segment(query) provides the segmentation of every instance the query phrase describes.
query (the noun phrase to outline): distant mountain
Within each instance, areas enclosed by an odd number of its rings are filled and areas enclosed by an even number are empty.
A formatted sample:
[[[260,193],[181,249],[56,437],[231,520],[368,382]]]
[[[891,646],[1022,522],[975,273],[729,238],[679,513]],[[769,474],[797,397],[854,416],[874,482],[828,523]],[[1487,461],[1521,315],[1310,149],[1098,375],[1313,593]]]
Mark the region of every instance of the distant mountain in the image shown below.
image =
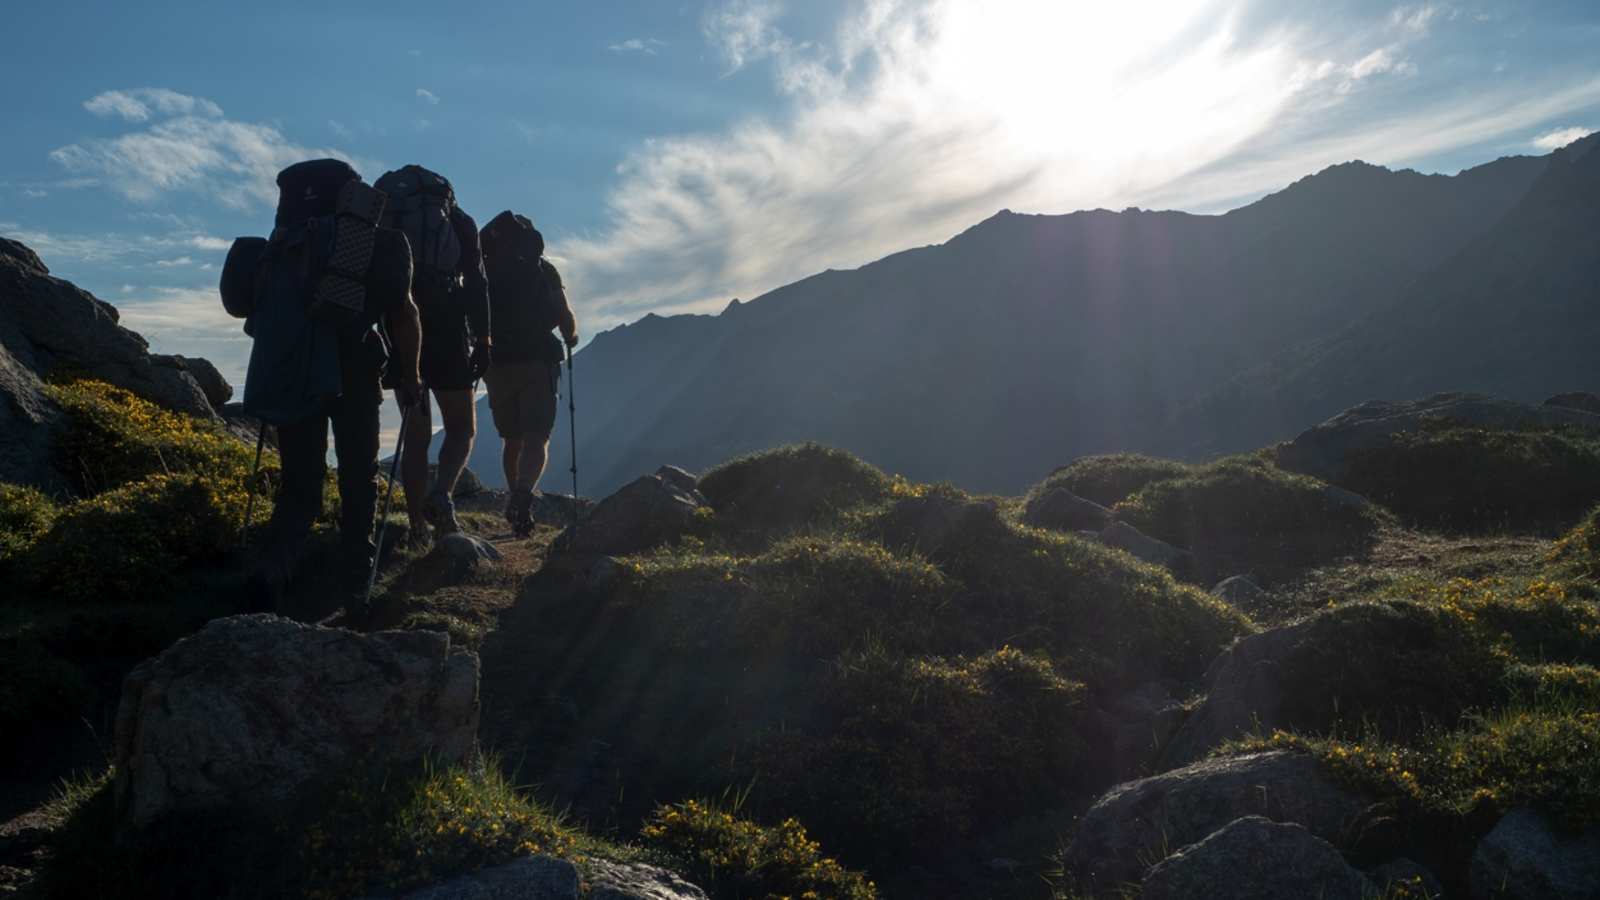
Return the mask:
[[[1287,351],[1261,367],[1245,373],[1178,416],[1173,429],[1189,437],[1191,450],[1231,451],[1259,445],[1366,399],[1415,397],[1452,390],[1481,391],[1533,403],[1561,390],[1594,389],[1600,382],[1600,138],[1598,132],[1551,155],[1531,187],[1505,215],[1447,259],[1412,281],[1391,301],[1322,340]]]
[[[1248,206],[1214,217],[1171,212],[1093,210],[1058,216],[1000,213],[940,245],[908,250],[852,271],[827,271],[710,316],[654,316],[599,335],[578,355],[579,448],[584,493],[600,494],[664,462],[700,469],[737,454],[788,441],[815,440],[850,450],[879,465],[921,480],[948,479],[971,489],[1015,491],[1078,454],[1130,449],[1170,452],[1215,449],[1218,436],[1193,417],[1202,399],[1236,416],[1226,399],[1253,395],[1239,376],[1415,299],[1415,283],[1475,246],[1525,199],[1558,157],[1509,157],[1452,176],[1426,175],[1355,162],[1331,167]],[[485,407],[473,466],[490,485],[499,483],[498,446]],[[567,438],[560,431],[545,486],[558,491],[566,481]],[[1278,414],[1239,422],[1289,431],[1317,420],[1308,412],[1290,424]],[[1379,385],[1361,389],[1411,396],[1416,392]],[[1495,384],[1452,383],[1506,393]]]

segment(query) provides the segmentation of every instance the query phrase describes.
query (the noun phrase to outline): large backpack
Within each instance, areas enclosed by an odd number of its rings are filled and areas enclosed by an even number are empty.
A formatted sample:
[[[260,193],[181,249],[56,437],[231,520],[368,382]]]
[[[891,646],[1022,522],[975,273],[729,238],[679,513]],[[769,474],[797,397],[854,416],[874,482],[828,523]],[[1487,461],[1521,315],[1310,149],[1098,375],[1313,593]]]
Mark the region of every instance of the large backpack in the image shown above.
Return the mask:
[[[480,238],[490,299],[490,318],[497,358],[509,361],[521,359],[560,359],[560,344],[551,333],[560,323],[561,310],[549,264],[542,258],[543,244],[542,238],[529,219],[508,210],[496,216],[481,231]]]
[[[411,246],[414,267],[413,286],[419,302],[428,303],[445,299],[461,282],[460,268],[462,248],[452,221],[455,200],[452,186],[446,178],[417,165],[409,165],[384,174],[373,185],[389,198],[382,220],[382,225],[404,231]]]

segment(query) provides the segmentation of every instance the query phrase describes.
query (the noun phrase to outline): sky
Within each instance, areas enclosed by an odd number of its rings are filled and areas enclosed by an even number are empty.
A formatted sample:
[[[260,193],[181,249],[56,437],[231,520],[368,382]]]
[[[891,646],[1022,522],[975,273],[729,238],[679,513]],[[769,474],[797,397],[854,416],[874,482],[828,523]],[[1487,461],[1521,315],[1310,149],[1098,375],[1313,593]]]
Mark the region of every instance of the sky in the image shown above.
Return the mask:
[[[368,178],[413,161],[449,176],[464,207],[482,223],[507,207],[531,216],[544,232],[587,336],[650,313],[713,312],[823,269],[855,267],[901,249],[943,241],[1001,209],[1047,213],[1134,206],[1215,213],[1247,203],[1316,170],[1352,159],[1446,174],[1505,155],[1546,153],[1600,126],[1600,5],[1589,2],[1074,2],[1070,0],[748,0],[420,3],[133,3],[54,0],[9,10],[0,78],[11,87],[0,147],[0,233],[31,245],[54,271],[112,302],[156,350],[209,357],[238,386],[250,346],[215,294],[221,264],[232,237],[270,231],[277,170],[304,157],[344,157]]]

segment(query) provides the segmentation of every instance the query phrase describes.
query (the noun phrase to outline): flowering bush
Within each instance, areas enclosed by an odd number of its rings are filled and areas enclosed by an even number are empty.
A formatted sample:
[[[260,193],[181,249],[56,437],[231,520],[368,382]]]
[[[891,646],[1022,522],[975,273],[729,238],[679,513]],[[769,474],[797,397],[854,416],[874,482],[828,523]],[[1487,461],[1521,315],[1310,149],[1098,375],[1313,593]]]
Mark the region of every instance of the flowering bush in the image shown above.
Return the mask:
[[[43,493],[33,488],[0,482],[0,572],[12,560],[25,554],[49,528],[58,511],[56,505]]]
[[[859,873],[844,868],[837,861],[822,854],[820,843],[809,838],[802,824],[790,817],[776,826],[768,827],[739,818],[708,803],[693,800],[659,807],[641,831],[645,843],[686,861],[695,880],[719,900],[790,900],[876,900],[876,886]]]

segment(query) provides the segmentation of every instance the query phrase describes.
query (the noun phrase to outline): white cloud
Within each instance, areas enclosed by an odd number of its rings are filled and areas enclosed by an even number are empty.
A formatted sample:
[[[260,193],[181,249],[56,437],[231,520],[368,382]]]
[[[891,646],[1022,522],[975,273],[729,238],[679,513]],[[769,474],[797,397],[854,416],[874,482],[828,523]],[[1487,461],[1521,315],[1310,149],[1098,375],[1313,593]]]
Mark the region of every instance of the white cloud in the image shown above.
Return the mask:
[[[1391,28],[1416,35],[1426,34],[1433,20],[1443,12],[1452,19],[1456,13],[1453,9],[1433,4],[1399,6],[1391,12],[1389,22]]]
[[[232,241],[222,238],[206,235],[197,235],[189,238],[189,245],[199,250],[224,252],[231,248]]]
[[[663,41],[653,38],[633,38],[609,44],[608,48],[611,52],[619,54],[632,53],[639,53],[652,56],[657,55],[659,48],[665,45]]]
[[[418,87],[415,92],[417,98],[430,105],[436,105],[440,102],[439,97],[432,92],[424,88]]]
[[[160,259],[155,262],[156,266],[165,268],[180,267],[185,267],[193,265],[195,261],[190,257],[186,256],[182,256],[171,259]]]
[[[710,8],[702,19],[702,32],[706,38],[720,53],[728,66],[727,74],[732,74],[750,62],[785,51],[791,44],[775,24],[782,11],[782,5],[775,0],[725,0],[721,4]]]
[[[1579,126],[1573,126],[1554,130],[1534,138],[1531,142],[1533,147],[1547,152],[1562,148],[1590,134],[1592,129]]]
[[[222,115],[222,109],[212,101],[187,95],[164,88],[138,88],[127,90],[116,90],[104,92],[84,102],[83,107],[93,114],[104,117],[115,116],[131,122],[144,122],[155,116],[180,116],[195,115],[217,117]]]
[[[1438,13],[1393,18],[1387,13],[1334,37],[1289,23],[1245,31],[1233,0],[1144,6],[1039,4],[1025,0],[872,0],[839,24],[835,39],[815,46],[794,42],[779,29],[777,4],[744,0],[719,6],[704,20],[705,36],[732,70],[766,59],[784,101],[718,132],[657,137],[627,156],[607,200],[608,226],[551,242],[569,261],[568,281],[595,329],[631,319],[645,311],[715,311],[732,296],[750,297],[826,268],[856,266],[907,247],[943,240],[1004,207],[1053,213],[1095,207],[1207,205],[1252,199],[1327,165],[1358,157],[1399,165],[1435,153],[1497,140],[1600,100],[1600,84],[1513,84],[1493,93],[1450,88],[1424,110],[1392,105],[1382,91],[1342,92],[1358,70],[1364,85],[1380,74],[1417,75],[1411,45]]]
[[[127,92],[111,91],[92,99],[86,107],[107,97],[134,98],[149,115],[150,110],[175,116],[111,138],[91,140],[59,147],[49,157],[68,172],[104,183],[131,200],[144,201],[170,191],[200,192],[228,207],[243,209],[276,201],[276,173],[291,163],[310,158],[333,157],[355,162],[348,155],[334,149],[305,147],[288,140],[276,127],[226,119],[211,101],[162,91],[148,97],[151,89]],[[133,122],[144,122],[118,100],[105,101],[104,107]]]
[[[25,197],[36,199],[49,196],[49,191],[30,188],[25,188],[22,192]]]

